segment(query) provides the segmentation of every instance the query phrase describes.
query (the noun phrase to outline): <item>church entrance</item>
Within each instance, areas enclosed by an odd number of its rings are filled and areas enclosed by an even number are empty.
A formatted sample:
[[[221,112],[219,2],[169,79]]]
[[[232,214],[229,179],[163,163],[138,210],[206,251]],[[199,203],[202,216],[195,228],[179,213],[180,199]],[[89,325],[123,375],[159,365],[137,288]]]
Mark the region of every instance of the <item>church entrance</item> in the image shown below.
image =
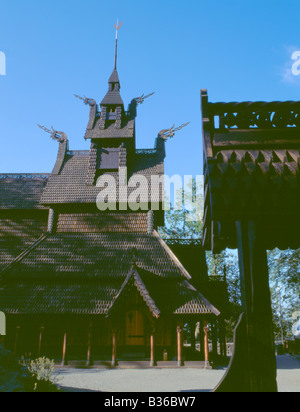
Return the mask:
[[[136,310],[133,310],[126,312],[126,330],[125,343],[127,347],[144,347],[146,342],[145,341],[145,331],[144,316],[142,311]]]

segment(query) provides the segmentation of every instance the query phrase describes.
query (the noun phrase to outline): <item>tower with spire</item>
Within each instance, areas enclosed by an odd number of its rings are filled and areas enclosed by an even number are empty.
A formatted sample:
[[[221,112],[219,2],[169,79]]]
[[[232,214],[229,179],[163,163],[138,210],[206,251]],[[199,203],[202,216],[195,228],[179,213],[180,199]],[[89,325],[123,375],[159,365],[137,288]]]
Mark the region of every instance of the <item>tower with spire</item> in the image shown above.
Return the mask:
[[[68,360],[86,360],[87,365],[112,357],[112,366],[116,365],[117,359],[130,353],[150,360],[150,366],[154,366],[156,360],[162,360],[164,352],[168,352],[169,360],[176,356],[181,367],[183,361],[182,334],[183,322],[202,321],[204,328],[208,321],[214,321],[220,314],[219,310],[200,293],[192,281],[207,282],[207,271],[204,252],[199,242],[189,253],[181,253],[187,262],[183,265],[157,231],[158,227],[164,225],[164,192],[161,184],[159,190],[152,193],[152,177],[164,182],[165,140],[174,136],[174,127],[160,131],[153,149],[136,149],[135,122],[138,107],[149,95],[132,99],[126,112],[120,92],[120,82],[117,67],[118,36],[116,36],[114,68],[108,82],[108,91],[99,104],[92,98],[80,98],[91,108],[84,139],[90,140],[90,150],[69,150],[69,141],[65,133],[41,126],[60,147],[52,173],[45,176],[0,176],[0,239],[5,239],[5,247],[0,252],[0,310],[8,315],[8,332],[7,343],[20,357],[26,353],[58,359],[65,365]],[[148,203],[141,199],[136,210],[124,208],[124,200],[117,188],[120,184],[120,171],[126,168],[128,179],[138,177],[144,193],[148,194]],[[97,198],[102,189],[96,184],[101,176],[112,178],[116,186],[108,187],[108,196],[117,194],[115,200],[116,208],[112,210],[100,210],[97,206]],[[142,188],[127,184],[128,197]],[[160,206],[153,210],[152,202]],[[39,336],[38,346],[33,340]]]
[[[126,112],[123,100],[120,93],[121,86],[117,67],[118,41],[118,31],[121,26],[121,22],[120,25],[115,25],[116,30],[115,51],[114,67],[108,82],[108,90],[98,107],[95,100],[89,98],[90,112],[89,120],[85,135],[85,139],[91,141],[90,161],[89,172],[87,178],[87,184],[91,185],[95,184],[99,171],[116,171],[119,169],[118,158],[122,160],[120,165],[130,167],[128,159],[133,157],[136,149],[135,130],[135,120],[137,113],[136,109],[138,104],[139,98],[132,100]]]

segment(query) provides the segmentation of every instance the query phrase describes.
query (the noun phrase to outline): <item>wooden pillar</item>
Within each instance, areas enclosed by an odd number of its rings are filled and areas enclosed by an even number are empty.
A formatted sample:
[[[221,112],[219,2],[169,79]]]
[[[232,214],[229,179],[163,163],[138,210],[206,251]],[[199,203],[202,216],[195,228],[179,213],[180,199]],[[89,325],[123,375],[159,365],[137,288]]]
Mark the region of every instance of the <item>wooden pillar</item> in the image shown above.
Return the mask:
[[[210,367],[209,358],[209,339],[208,335],[209,331],[207,320],[203,322],[204,342],[204,360],[205,364],[204,366],[205,368],[209,368]]]
[[[15,341],[14,350],[14,354],[17,355],[18,355],[19,344],[21,328],[20,326],[17,326],[16,329]]]
[[[199,332],[200,348],[201,360],[204,360],[205,357],[204,352],[204,332],[203,328],[204,328],[202,319],[199,323],[200,324],[199,328]]]
[[[150,367],[152,367],[156,366],[155,355],[155,333],[154,329],[151,333],[150,340]]]
[[[273,330],[271,299],[269,285],[267,254],[263,241],[264,235],[259,222],[249,221],[237,222],[237,233],[238,241],[243,313],[235,332],[235,347],[230,366],[225,377],[217,389],[218,392],[277,392],[275,348]]]
[[[250,392],[277,392],[275,348],[273,330],[271,298],[269,284],[267,253],[262,241],[263,237],[263,233],[261,233],[260,225],[255,222],[238,222],[237,227],[238,237],[239,255],[243,308],[247,325],[247,353],[248,363],[247,367],[248,375],[247,379]]]
[[[177,363],[179,367],[183,366],[184,365],[183,358],[183,345],[182,332],[182,328],[179,324],[177,327]]]
[[[112,367],[118,366],[117,365],[117,346],[116,331],[113,331],[112,340],[112,361],[111,363]]]
[[[41,356],[42,344],[44,329],[46,329],[42,326],[43,327],[40,327],[39,339],[38,348],[38,357],[40,357]]]
[[[67,356],[66,358],[67,354],[67,333],[64,333],[63,340],[63,346],[62,361],[61,365],[64,366],[68,365],[67,364]]]
[[[91,353],[92,339],[92,333],[93,325],[92,322],[89,326],[88,333],[87,352],[87,361],[86,366],[88,367],[92,365],[92,357]]]

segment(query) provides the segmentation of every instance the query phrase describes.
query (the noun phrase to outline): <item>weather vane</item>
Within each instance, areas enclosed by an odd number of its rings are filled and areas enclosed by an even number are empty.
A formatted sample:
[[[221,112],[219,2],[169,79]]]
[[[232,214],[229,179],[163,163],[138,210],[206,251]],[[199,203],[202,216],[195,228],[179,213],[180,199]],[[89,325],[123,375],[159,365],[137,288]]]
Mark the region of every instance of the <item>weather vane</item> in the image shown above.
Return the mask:
[[[116,39],[118,36],[118,29],[119,31],[122,26],[123,22],[121,20],[119,24],[118,19],[116,25],[115,23],[116,35]]]
[[[165,129],[160,131],[158,135],[160,137],[166,140],[169,138],[173,138],[174,137],[176,132],[189,125],[191,123],[189,122],[175,128],[175,124],[169,129]]]
[[[117,23],[114,25],[116,30],[116,35],[115,52],[115,65],[114,67],[116,71],[117,67],[117,54],[118,38],[118,32],[121,28],[123,23],[121,20],[119,24],[117,20]]]
[[[52,130],[47,129],[45,126],[38,125],[38,127],[45,131],[45,132],[50,134],[52,139],[60,143],[62,143],[66,141],[67,139],[67,135],[63,132],[58,131],[54,130],[53,125],[51,128]]]

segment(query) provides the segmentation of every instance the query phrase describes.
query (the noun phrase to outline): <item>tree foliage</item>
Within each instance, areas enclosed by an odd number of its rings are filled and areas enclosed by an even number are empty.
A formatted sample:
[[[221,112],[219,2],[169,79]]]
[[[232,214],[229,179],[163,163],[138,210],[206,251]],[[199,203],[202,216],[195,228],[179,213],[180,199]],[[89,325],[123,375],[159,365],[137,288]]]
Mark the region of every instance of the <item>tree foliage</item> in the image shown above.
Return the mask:
[[[300,311],[300,250],[292,250],[280,251],[277,249],[268,252],[269,272],[271,293],[273,309],[274,325],[275,333],[279,336],[281,329],[281,322],[283,325],[284,335],[288,337],[292,336],[292,325],[294,322],[293,315],[296,311]],[[200,184],[193,179],[186,186],[183,191],[177,191],[176,199],[170,210],[166,212],[166,226],[160,230],[162,237],[166,239],[170,238],[175,239],[200,239],[202,235],[203,223],[202,219],[203,213],[203,183]],[[214,255],[210,252],[207,253],[207,263],[210,276],[222,276],[226,274],[228,285],[229,296],[232,312],[232,317],[230,321],[234,326],[241,312],[241,299],[239,269],[237,252],[227,250],[218,255]],[[280,295],[278,292],[278,287],[280,287]]]
[[[275,331],[276,335],[279,336],[281,332],[281,324],[284,332],[284,336],[288,337],[292,337],[292,326],[294,322],[293,315],[295,312],[300,310],[300,249],[296,250],[290,250],[281,251],[276,249],[268,253],[271,292],[273,307],[273,311]]]
[[[160,234],[165,239],[201,239],[203,226],[203,195],[198,195],[203,193],[203,183],[193,179],[188,182],[184,189],[177,192],[174,197],[174,201],[171,205],[170,210],[166,211],[165,217],[166,221],[165,227],[160,228]]]

